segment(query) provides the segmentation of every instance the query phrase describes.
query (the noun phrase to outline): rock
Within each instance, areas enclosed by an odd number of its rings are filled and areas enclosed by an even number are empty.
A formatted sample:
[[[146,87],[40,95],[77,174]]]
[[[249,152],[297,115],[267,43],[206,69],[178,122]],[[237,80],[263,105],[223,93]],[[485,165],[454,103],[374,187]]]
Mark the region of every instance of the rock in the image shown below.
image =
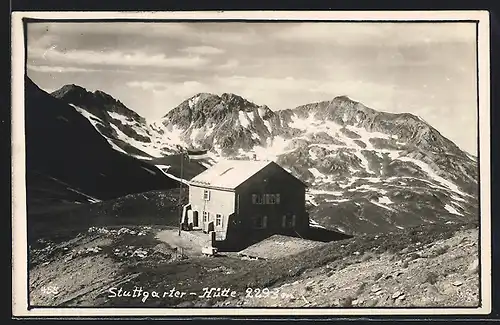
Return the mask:
[[[347,297],[339,299],[339,305],[342,307],[351,307],[352,305],[352,301],[353,301],[352,297]]]
[[[400,300],[404,300],[405,298],[405,294],[400,295],[397,299]]]
[[[194,303],[190,301],[184,301],[177,305],[178,308],[191,307],[195,306],[194,305]]]
[[[376,298],[372,299],[368,299],[365,304],[366,307],[372,307],[376,306],[379,300]]]
[[[380,291],[382,289],[379,287],[373,287],[371,290],[371,292],[375,293]]]
[[[479,272],[479,261],[480,260],[476,259],[469,265],[467,272],[468,275],[471,275]]]
[[[456,280],[458,281],[454,281],[452,284],[452,285],[457,286],[457,287],[462,285],[464,283],[462,281]]]
[[[395,299],[402,295],[402,292],[398,291],[397,290],[394,294],[393,292],[392,298]]]
[[[428,293],[436,294],[438,293],[438,289],[433,285],[427,284],[424,287],[424,291]]]
[[[382,272],[378,272],[374,275],[373,280],[375,281],[379,280],[383,275],[383,274]]]

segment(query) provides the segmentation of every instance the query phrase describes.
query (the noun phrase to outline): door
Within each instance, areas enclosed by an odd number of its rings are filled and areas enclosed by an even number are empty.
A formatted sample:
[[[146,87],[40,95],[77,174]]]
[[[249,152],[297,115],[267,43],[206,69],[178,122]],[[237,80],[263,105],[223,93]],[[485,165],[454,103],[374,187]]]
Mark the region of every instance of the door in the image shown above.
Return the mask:
[[[208,224],[208,232],[211,233],[209,232],[214,231],[214,222],[212,221],[211,220]]]
[[[193,227],[199,227],[199,220],[198,211],[193,211]]]

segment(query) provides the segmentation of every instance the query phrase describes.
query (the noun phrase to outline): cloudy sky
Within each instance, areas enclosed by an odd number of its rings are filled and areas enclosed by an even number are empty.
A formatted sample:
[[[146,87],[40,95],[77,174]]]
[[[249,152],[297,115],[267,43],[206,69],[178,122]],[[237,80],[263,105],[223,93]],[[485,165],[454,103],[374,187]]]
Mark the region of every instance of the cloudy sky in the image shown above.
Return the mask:
[[[147,118],[158,119],[186,99],[200,92],[222,93],[229,92],[238,94],[260,105],[267,104],[272,110],[289,108],[308,103],[331,99],[339,95],[345,95],[377,110],[391,112],[409,112],[419,115],[462,148],[476,155],[476,52],[475,25],[471,23],[240,23],[227,22],[222,23],[32,23],[28,24],[28,76],[44,90],[53,91],[66,84],[77,84],[91,91],[98,89],[107,92],[130,108]]]

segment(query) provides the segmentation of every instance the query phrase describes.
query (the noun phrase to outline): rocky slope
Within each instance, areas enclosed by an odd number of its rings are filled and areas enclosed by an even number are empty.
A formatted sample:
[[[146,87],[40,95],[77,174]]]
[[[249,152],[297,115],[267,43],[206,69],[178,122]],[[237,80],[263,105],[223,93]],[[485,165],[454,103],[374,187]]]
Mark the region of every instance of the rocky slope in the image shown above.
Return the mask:
[[[323,244],[283,256],[266,260],[251,260],[228,254],[214,258],[181,255],[157,236],[163,229],[155,226],[111,227],[92,227],[75,235],[41,240],[29,246],[32,261],[29,282],[31,304],[35,306],[152,307],[338,307],[348,308],[369,307],[477,307],[479,302],[478,224],[458,225],[427,225],[390,234],[369,235]],[[206,288],[226,288],[236,293],[234,297],[205,297],[202,290]],[[182,296],[168,296],[171,289],[186,293]],[[160,294],[155,298],[152,294],[153,290]],[[131,295],[124,296],[122,291],[128,291]],[[141,292],[131,293],[140,288]]]
[[[425,223],[454,222],[478,218],[478,159],[463,151],[422,119],[409,113],[397,114],[376,111],[343,95],[330,100],[275,112],[265,105],[258,105],[234,94],[215,95],[202,92],[190,98],[171,110],[160,120],[149,123],[109,95],[98,92],[92,93],[70,84],[52,94],[71,104],[94,125],[113,147],[155,164],[165,156],[171,155],[176,145],[210,150],[211,159],[201,163],[207,166],[220,159],[268,159],[276,161],[309,185],[308,202],[312,219],[325,226],[351,234],[390,231]]]

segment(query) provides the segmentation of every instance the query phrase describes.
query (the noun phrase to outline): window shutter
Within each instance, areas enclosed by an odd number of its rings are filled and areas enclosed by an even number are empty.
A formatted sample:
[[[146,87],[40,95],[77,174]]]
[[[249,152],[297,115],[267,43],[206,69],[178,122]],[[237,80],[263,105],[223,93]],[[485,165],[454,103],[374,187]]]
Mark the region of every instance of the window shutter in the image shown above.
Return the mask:
[[[267,228],[267,216],[264,216],[263,219],[263,228]]]
[[[280,194],[276,194],[276,204],[280,204]]]
[[[257,202],[257,195],[256,194],[252,194],[252,204],[256,204]]]
[[[292,227],[295,227],[296,221],[296,215],[293,215],[292,218]]]
[[[286,215],[283,215],[282,218],[282,227],[285,228],[286,226]]]

